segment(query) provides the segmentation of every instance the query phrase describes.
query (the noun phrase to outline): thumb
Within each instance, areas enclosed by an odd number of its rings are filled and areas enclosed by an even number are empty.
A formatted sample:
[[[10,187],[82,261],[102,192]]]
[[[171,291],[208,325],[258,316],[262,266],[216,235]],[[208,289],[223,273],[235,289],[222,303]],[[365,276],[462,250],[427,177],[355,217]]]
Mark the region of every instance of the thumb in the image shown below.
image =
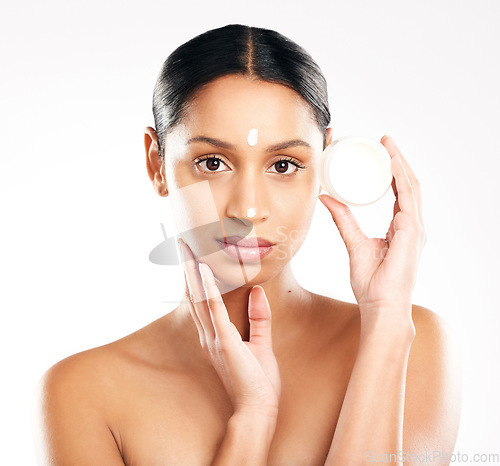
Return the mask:
[[[249,342],[272,348],[271,331],[271,311],[264,290],[261,286],[256,285],[252,289],[250,293],[248,313],[249,315],[250,328],[249,335]]]
[[[353,247],[361,241],[367,239],[367,237],[360,228],[352,212],[348,206],[338,201],[334,198],[328,195],[323,194],[318,196],[322,203],[328,208],[344,242],[349,252],[350,252]]]

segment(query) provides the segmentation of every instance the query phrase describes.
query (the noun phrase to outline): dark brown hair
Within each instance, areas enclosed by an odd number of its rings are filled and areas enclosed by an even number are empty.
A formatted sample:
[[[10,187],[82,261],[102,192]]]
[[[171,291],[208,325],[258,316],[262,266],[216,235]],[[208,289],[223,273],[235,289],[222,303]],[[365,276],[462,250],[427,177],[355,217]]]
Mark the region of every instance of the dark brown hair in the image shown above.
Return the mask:
[[[326,145],[326,130],[330,121],[326,81],[319,66],[305,50],[294,42],[277,32],[272,30],[236,24],[232,24],[208,31],[195,37],[174,50],[165,61],[156,82],[153,97],[153,111],[159,147],[160,156],[163,157],[164,138],[169,130],[182,120],[184,112],[194,94],[207,84],[217,78],[231,74],[240,74],[269,82],[282,84],[294,90],[307,101],[323,136],[323,149]]]

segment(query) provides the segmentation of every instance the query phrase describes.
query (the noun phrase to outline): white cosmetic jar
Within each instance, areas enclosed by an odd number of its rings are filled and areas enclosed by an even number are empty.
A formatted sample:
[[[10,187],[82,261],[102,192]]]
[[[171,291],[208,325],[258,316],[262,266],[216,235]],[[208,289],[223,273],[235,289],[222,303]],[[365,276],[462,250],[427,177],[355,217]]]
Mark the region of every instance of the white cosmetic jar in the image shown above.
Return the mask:
[[[385,147],[377,141],[367,137],[355,136],[347,136],[336,140],[327,146],[321,155],[319,168],[321,187],[342,203],[354,206],[363,206],[371,204],[382,198],[391,185],[393,176],[391,170],[391,158]]]

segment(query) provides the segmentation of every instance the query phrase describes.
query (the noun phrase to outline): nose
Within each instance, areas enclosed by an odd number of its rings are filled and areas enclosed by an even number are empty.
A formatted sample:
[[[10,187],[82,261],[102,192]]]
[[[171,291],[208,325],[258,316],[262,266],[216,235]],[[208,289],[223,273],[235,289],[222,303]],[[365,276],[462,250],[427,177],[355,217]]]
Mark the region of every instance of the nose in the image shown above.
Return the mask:
[[[237,218],[243,220],[245,224],[249,222],[256,224],[266,220],[269,216],[269,202],[267,190],[264,182],[258,182],[256,176],[250,175],[235,178],[231,187],[231,194],[227,203],[226,212],[226,217],[233,218]]]

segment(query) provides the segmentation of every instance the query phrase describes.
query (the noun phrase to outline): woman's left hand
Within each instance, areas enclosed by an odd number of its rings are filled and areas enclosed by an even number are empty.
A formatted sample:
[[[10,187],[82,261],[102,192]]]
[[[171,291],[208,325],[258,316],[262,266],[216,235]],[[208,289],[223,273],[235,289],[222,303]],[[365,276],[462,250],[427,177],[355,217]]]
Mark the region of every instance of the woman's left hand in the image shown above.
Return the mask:
[[[419,183],[412,170],[391,137],[384,135],[380,141],[387,149],[391,157],[391,170],[393,174],[392,188],[396,197],[393,217],[385,238],[369,238],[363,233],[349,207],[328,195],[322,194],[319,198],[329,210],[347,248],[350,262],[350,282],[361,312],[369,312],[373,309],[403,307],[411,312],[411,294],[415,283],[418,264],[426,239],[422,218],[422,209]]]

